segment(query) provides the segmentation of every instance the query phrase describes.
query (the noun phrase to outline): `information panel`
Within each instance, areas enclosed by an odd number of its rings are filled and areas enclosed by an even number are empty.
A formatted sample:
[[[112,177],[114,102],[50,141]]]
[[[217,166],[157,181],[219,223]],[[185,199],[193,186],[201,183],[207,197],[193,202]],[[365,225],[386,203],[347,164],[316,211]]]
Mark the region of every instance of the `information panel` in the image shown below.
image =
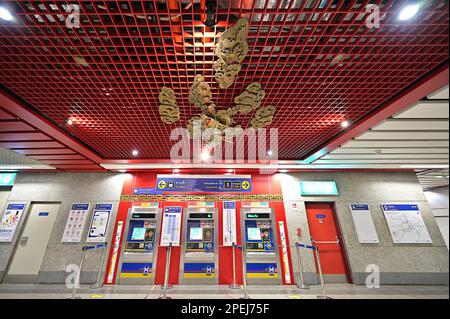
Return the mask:
[[[11,242],[25,208],[25,204],[14,203],[8,204],[3,216],[0,222],[0,242]]]
[[[252,190],[251,176],[199,176],[195,175],[179,177],[180,176],[166,175],[157,175],[157,190],[167,192],[246,192],[251,192]]]
[[[224,201],[223,204],[223,246],[232,246],[232,242],[237,244],[236,233],[236,202],[232,201]]]
[[[381,207],[383,211],[394,243],[404,244],[415,243],[432,243],[432,241],[417,204],[382,204]]]
[[[80,242],[82,237],[84,228],[88,213],[90,204],[86,203],[74,203],[71,207],[63,235],[62,242]]]
[[[164,210],[162,228],[161,241],[160,246],[169,246],[170,243],[172,243],[172,246],[180,246],[181,228],[181,214],[182,210],[181,207],[175,206],[165,207]]]
[[[377,233],[370,210],[369,205],[365,203],[361,204],[350,204],[350,208],[359,241],[361,243],[379,243],[379,239]]]
[[[112,204],[96,204],[93,213],[89,230],[87,238],[87,242],[105,242],[106,240],[107,230],[109,219],[112,209]]]

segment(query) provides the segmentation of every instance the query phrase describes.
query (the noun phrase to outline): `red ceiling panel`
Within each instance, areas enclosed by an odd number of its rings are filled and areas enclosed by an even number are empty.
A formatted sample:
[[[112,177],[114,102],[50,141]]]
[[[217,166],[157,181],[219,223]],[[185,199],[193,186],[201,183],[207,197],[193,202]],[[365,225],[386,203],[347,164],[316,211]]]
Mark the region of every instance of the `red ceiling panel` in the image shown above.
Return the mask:
[[[0,120],[11,120],[16,119],[13,116],[1,110],[0,111]]]
[[[81,160],[77,160],[53,159],[47,159],[45,160],[40,160],[43,162],[50,165],[58,165],[65,164],[63,165],[70,164],[95,164],[91,161],[83,159]]]
[[[0,141],[40,141],[51,140],[51,138],[41,133],[20,133],[14,132],[16,133],[0,133]]]
[[[75,154],[76,152],[70,149],[66,148],[52,148],[50,149],[46,148],[43,148],[39,149],[18,149],[14,151],[23,155],[44,154]],[[51,156],[59,156],[57,155],[48,155]]]
[[[448,1],[441,0],[427,1],[421,11],[411,22],[401,22],[396,18],[405,1],[369,1],[379,4],[382,12],[381,29],[366,28],[366,0],[246,1],[245,7],[238,1],[219,1],[217,27],[207,29],[200,19],[205,10],[197,2],[185,9],[184,4],[170,10],[164,1],[81,1],[81,29],[65,28],[65,1],[40,1],[4,1],[17,16],[17,23],[0,23],[0,84],[30,104],[46,117],[59,124],[105,159],[127,159],[135,148],[140,151],[140,158],[167,159],[173,142],[169,139],[171,128],[185,127],[187,119],[200,112],[186,99],[195,74],[203,74],[212,87],[213,97],[218,106],[225,108],[233,105],[233,98],[253,81],[259,81],[266,92],[265,105],[274,104],[277,110],[272,127],[279,129],[279,159],[301,159],[341,132],[339,122],[346,118],[356,123],[428,74],[448,63]],[[212,72],[214,45],[223,31],[243,15],[250,18],[249,51],[234,85],[224,90],[219,89]],[[165,125],[159,120],[157,96],[162,85],[175,89],[182,119],[174,125]],[[245,129],[254,114],[237,118]],[[66,117],[73,117],[75,124],[71,127],[64,127]],[[86,61],[85,67],[74,60],[80,57]]]
[[[60,155],[54,154],[56,155],[32,155],[27,157],[30,157],[37,160],[74,160],[85,159],[83,156],[75,154],[73,155]]]
[[[16,149],[35,148],[46,148],[59,147],[63,147],[63,145],[57,142],[52,141],[50,142],[0,142],[0,147],[2,147],[12,149]]]
[[[2,121],[0,124],[0,132],[8,132],[27,131],[35,131],[35,129],[28,125],[20,121]]]

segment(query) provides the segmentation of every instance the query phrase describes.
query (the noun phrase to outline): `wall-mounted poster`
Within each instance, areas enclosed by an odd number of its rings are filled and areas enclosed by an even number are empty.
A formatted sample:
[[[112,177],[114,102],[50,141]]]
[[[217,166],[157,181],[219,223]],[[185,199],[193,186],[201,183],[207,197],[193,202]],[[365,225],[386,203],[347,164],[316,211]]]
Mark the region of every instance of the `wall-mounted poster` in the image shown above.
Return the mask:
[[[361,204],[350,204],[351,212],[356,230],[358,238],[360,243],[379,243],[379,239],[377,233],[373,220],[370,209],[368,204],[365,203]]]
[[[25,204],[17,203],[11,203],[13,204],[8,204],[3,216],[0,222],[0,242],[11,242],[25,208]]]
[[[62,242],[70,242],[74,243],[76,242],[80,242],[82,237],[84,228],[88,213],[90,204],[86,203],[74,203],[71,207],[63,235]]]
[[[93,213],[89,229],[87,238],[87,242],[105,242],[106,240],[107,230],[109,219],[112,209],[112,204],[96,204]]]
[[[171,242],[173,246],[180,246],[181,224],[181,207],[176,206],[164,207],[162,230],[160,246],[168,247]]]
[[[383,211],[394,243],[404,244],[417,243],[432,243],[432,241],[417,204],[382,204],[381,206]]]
[[[223,202],[223,246],[230,246],[234,243],[237,244],[236,233],[236,202],[232,201]]]

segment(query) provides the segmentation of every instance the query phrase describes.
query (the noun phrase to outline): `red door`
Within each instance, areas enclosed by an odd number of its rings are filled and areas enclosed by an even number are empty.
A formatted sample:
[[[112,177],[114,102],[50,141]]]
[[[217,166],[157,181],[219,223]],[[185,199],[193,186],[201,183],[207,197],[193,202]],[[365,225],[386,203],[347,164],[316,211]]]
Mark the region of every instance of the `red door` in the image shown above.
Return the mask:
[[[333,275],[336,279],[340,278],[349,281],[348,270],[344,253],[340,234],[335,217],[332,204],[326,203],[307,203],[306,208],[307,216],[311,237],[316,243],[315,244],[319,249],[322,271],[324,275]],[[333,243],[338,240],[339,240],[339,244]]]

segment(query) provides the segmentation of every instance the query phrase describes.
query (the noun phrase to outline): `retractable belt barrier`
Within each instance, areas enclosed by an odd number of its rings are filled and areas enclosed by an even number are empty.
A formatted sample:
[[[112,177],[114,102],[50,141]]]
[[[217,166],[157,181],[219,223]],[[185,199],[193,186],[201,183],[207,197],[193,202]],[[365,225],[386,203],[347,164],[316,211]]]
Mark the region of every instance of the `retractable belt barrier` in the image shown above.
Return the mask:
[[[104,243],[95,245],[87,246],[83,246],[82,249],[82,255],[80,263],[79,270],[76,275],[72,292],[72,295],[70,299],[80,299],[81,297],[76,298],[76,291],[80,284],[80,280],[81,274],[87,251],[92,250],[103,248],[102,256],[97,276],[97,278],[96,282],[91,285],[89,289],[98,289],[102,287],[103,286],[103,282],[101,279],[101,275],[103,267],[105,257],[106,253],[106,248],[108,245],[107,243]]]
[[[309,287],[304,284],[303,273],[301,265],[300,252],[299,248],[311,249],[315,252],[314,256],[317,260],[316,261],[319,273],[321,287],[322,289],[322,296],[318,296],[318,298],[323,299],[327,299],[327,297],[325,291],[325,287],[322,270],[320,256],[319,250],[317,246],[311,245],[301,244],[297,242],[296,241],[295,245],[297,248],[297,258],[299,267],[300,279],[300,287],[298,283],[297,286],[298,287],[304,289],[308,289],[304,286]]]

